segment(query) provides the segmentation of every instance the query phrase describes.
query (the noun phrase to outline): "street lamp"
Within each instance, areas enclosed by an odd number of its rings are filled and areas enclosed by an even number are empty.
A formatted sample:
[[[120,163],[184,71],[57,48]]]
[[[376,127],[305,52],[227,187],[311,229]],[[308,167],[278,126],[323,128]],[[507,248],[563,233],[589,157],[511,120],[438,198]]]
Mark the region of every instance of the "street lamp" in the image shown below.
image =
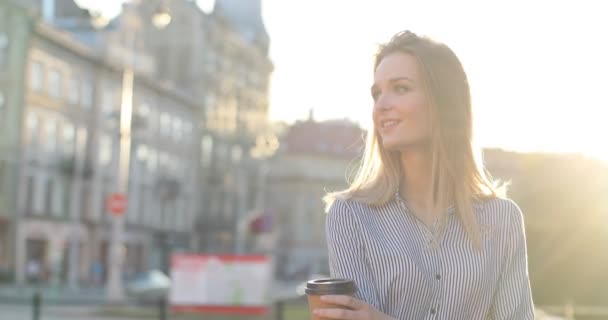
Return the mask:
[[[118,180],[117,191],[126,195],[128,191],[129,170],[131,143],[131,135],[133,107],[134,84],[135,44],[135,33],[127,27],[127,40],[130,46],[130,54],[131,58],[124,66],[122,81],[122,95],[120,113],[120,138]],[[116,215],[112,217],[112,233],[110,251],[110,259],[107,283],[107,297],[109,301],[117,302],[122,301],[124,294],[124,290],[122,280],[122,271],[124,256],[122,251],[124,231],[124,215]],[[152,17],[153,24],[158,28],[164,28],[171,22],[171,16],[166,8],[161,5],[156,11]]]
[[[167,8],[163,5],[162,5],[157,8],[157,9],[152,18],[153,23],[158,29],[162,29],[169,25],[172,19],[172,17],[170,13]]]

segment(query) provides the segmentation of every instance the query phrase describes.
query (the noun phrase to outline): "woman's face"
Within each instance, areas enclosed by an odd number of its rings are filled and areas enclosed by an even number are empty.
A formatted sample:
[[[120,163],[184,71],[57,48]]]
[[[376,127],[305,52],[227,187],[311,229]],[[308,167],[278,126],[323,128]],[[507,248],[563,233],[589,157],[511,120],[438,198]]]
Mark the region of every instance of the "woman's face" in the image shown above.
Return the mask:
[[[405,150],[415,147],[428,146],[430,139],[430,119],[428,102],[416,59],[411,55],[404,53],[392,53],[382,59],[375,72],[373,85],[371,89],[374,100],[373,117],[375,129],[381,140],[384,147],[389,150]]]

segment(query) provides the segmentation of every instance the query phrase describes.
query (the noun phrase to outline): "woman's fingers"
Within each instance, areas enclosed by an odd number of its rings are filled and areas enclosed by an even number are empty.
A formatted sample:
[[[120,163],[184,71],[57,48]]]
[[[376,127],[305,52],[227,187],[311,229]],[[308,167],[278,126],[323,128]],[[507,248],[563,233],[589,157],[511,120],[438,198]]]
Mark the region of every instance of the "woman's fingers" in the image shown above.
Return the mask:
[[[334,319],[349,320],[365,320],[361,316],[359,312],[345,309],[335,308],[325,308],[321,309],[315,309],[314,312],[315,315],[322,318]]]
[[[338,305],[343,306],[356,310],[361,309],[366,307],[366,303],[351,296],[345,295],[325,295],[321,297],[321,301],[326,303]]]

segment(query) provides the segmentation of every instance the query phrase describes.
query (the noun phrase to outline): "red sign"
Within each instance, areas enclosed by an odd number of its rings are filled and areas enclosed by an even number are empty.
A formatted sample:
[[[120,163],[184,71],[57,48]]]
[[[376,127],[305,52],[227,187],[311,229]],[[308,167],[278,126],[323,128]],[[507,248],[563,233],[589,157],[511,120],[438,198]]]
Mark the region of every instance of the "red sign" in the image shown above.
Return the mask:
[[[113,215],[118,216],[123,215],[126,209],[127,205],[127,198],[125,194],[121,193],[111,193],[106,200],[106,207],[109,212]]]
[[[270,256],[261,255],[210,255],[188,254],[173,254],[171,260],[171,282],[169,298],[172,310],[179,313],[202,313],[233,314],[244,315],[243,319],[256,315],[268,315],[270,311],[273,273]]]

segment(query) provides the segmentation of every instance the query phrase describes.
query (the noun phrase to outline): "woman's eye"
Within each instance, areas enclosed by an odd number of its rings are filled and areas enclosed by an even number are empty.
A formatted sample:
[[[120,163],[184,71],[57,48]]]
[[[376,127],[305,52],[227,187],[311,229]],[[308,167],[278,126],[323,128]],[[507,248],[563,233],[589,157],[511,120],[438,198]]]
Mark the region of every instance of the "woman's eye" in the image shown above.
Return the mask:
[[[395,91],[399,93],[404,93],[408,91],[409,91],[409,87],[408,87],[404,85],[396,85],[394,88]]]

